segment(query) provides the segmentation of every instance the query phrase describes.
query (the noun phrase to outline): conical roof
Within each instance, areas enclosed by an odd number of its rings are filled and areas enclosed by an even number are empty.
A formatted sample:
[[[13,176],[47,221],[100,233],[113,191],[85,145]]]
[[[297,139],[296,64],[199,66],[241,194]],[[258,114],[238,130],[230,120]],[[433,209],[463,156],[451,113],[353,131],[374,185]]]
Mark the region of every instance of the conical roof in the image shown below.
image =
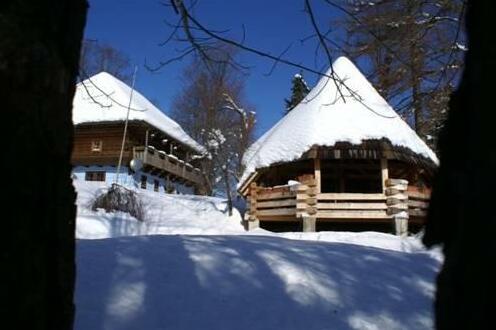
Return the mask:
[[[332,147],[338,142],[346,142],[357,145],[367,140],[376,140],[387,139],[394,146],[403,147],[436,163],[438,162],[436,155],[380,95],[354,64],[345,57],[338,57],[327,72],[327,76],[335,75],[337,81],[328,77],[323,77],[302,102],[286,115],[273,127],[255,142],[247,151],[243,159],[245,170],[240,183],[243,183],[255,170],[277,163],[289,162],[299,158],[314,146],[323,146]]]
[[[73,104],[73,124],[119,121],[125,121],[131,93],[131,87],[107,72],[101,72],[77,84]],[[199,153],[203,153],[205,149],[188,135],[179,124],[167,116],[140,93],[134,90],[130,109],[129,120],[136,120],[143,121],[153,126],[180,142],[188,146]]]

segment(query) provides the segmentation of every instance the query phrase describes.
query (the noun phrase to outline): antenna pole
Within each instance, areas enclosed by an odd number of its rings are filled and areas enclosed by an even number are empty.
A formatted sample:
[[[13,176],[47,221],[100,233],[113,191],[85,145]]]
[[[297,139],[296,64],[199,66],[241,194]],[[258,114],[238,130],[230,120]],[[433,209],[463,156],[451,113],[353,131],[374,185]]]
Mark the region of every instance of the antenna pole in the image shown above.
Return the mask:
[[[122,142],[121,147],[119,159],[116,173],[115,182],[116,183],[118,184],[119,177],[122,161],[125,144],[127,131],[129,117],[134,91],[136,77],[137,71],[137,65],[135,65],[133,76],[131,91],[128,105],[127,109],[127,113],[125,123]]]

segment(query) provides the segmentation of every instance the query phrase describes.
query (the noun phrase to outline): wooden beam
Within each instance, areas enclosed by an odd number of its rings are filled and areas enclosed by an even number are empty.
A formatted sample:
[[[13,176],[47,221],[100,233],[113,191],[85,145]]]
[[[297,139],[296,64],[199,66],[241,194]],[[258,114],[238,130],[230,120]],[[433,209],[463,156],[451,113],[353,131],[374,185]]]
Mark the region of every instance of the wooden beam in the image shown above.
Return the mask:
[[[287,216],[281,215],[276,215],[278,216],[271,215],[273,216],[260,216],[259,215],[258,220],[268,222],[298,222],[301,220],[298,218],[294,215]]]
[[[369,203],[354,203],[346,202],[334,203],[318,203],[316,207],[320,210],[326,210],[324,209],[335,210],[385,210],[389,207],[384,203],[379,203],[375,202]]]
[[[328,223],[353,225],[356,224],[391,224],[392,218],[390,217],[381,217],[377,218],[317,218],[317,222],[320,223]]]
[[[271,215],[277,216],[288,215],[286,216],[292,215],[296,215],[296,208],[279,208],[277,209],[269,209],[261,210],[257,209],[256,212],[257,217],[260,216],[273,216]]]
[[[257,199],[261,201],[264,200],[278,199],[291,198],[295,196],[295,192],[291,191],[268,192],[264,192],[263,190],[258,192],[258,196]]]
[[[316,217],[318,218],[337,219],[389,219],[391,218],[385,211],[381,210],[356,211],[334,211],[330,210],[322,211],[318,210]]]
[[[386,182],[389,178],[388,165],[388,160],[385,158],[381,158],[380,162],[381,168],[381,174],[382,190],[384,194],[386,191]]]
[[[427,193],[423,193],[412,191],[407,191],[406,193],[410,198],[424,200],[429,201],[430,197],[430,193],[426,192]]]
[[[257,205],[258,208],[271,208],[275,207],[292,206],[296,206],[296,199],[287,199],[285,200],[268,201],[264,202],[258,202]]]
[[[409,207],[413,208],[428,209],[429,205],[429,203],[424,201],[414,200],[409,199],[408,202],[407,201]]]
[[[318,200],[351,200],[349,201],[356,200],[385,200],[386,198],[387,197],[383,194],[377,193],[369,193],[371,194],[363,193],[322,193],[317,196]]]
[[[320,193],[321,191],[321,162],[319,158],[314,158],[314,176],[316,185],[317,193]]]
[[[425,217],[427,216],[427,211],[425,210],[414,209],[410,209],[409,208],[408,213],[410,216]]]

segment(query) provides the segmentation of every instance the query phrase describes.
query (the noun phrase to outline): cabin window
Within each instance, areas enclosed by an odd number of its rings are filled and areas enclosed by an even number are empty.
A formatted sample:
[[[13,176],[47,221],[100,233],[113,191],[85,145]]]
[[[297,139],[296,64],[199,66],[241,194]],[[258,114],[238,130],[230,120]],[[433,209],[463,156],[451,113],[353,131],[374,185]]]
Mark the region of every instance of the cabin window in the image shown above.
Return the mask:
[[[93,140],[91,143],[91,151],[94,152],[100,152],[102,151],[103,141],[101,140]]]
[[[154,191],[157,192],[159,191],[159,182],[158,180],[154,180]]]
[[[144,175],[142,175],[141,178],[141,187],[142,189],[146,189],[147,187],[147,177]]]
[[[85,180],[88,181],[105,181],[106,175],[105,171],[87,171],[85,174]]]

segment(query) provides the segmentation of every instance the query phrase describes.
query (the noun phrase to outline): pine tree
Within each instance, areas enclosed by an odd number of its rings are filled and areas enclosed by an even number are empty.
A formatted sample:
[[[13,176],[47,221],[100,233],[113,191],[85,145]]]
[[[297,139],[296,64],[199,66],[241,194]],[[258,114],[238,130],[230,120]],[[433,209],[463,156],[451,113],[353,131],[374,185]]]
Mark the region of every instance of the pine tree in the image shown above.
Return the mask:
[[[292,94],[290,99],[285,99],[286,107],[286,114],[288,113],[301,102],[304,98],[309,92],[310,90],[301,73],[295,74],[292,80],[292,86],[291,90]]]

